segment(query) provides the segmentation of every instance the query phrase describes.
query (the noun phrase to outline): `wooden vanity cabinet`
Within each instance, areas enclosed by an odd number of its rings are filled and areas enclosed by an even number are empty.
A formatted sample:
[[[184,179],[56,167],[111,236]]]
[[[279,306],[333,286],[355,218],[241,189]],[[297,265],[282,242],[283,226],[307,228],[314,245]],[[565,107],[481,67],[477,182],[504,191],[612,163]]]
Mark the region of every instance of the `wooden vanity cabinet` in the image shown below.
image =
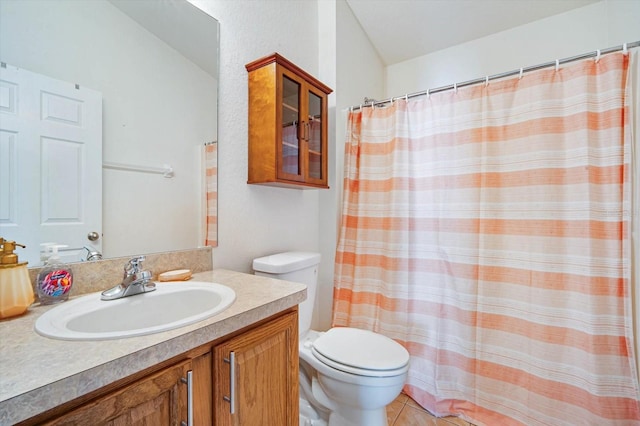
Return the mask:
[[[327,99],[332,90],[312,76],[280,55],[276,53],[270,56],[257,60],[246,65],[248,73],[248,116],[249,138],[248,167],[248,183],[295,188],[328,188],[327,162],[328,110]]]
[[[192,426],[232,425],[298,425],[298,318],[296,309],[291,309],[253,327],[227,338],[222,338],[177,357],[174,364],[149,374],[139,373],[126,385],[95,393],[63,411],[56,409],[21,423],[20,425],[54,425],[95,426],[99,425],[146,426],[179,426],[188,420],[188,395],[187,376],[191,371]],[[233,351],[235,388],[231,393],[231,365],[229,361]],[[235,406],[234,414],[230,412],[231,395]]]

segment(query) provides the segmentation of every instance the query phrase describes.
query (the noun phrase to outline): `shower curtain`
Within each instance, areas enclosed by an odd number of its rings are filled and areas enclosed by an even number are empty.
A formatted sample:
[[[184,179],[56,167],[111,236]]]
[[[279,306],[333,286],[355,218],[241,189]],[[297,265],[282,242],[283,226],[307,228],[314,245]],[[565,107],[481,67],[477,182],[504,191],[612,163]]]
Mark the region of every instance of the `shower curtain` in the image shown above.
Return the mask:
[[[631,145],[630,107],[628,94],[629,54],[616,53],[510,78],[444,92],[410,101],[399,100],[384,108],[366,108],[350,113],[346,146],[343,211],[335,264],[333,325],[369,329],[387,335],[404,345],[412,355],[405,392],[436,416],[455,415],[478,425],[627,425],[640,423],[639,391],[634,354],[630,249]]]
[[[217,247],[218,243],[217,226],[217,202],[218,198],[217,193],[217,142],[208,143],[203,146],[203,156],[204,180],[203,184],[204,190],[204,231],[204,245],[207,246]]]

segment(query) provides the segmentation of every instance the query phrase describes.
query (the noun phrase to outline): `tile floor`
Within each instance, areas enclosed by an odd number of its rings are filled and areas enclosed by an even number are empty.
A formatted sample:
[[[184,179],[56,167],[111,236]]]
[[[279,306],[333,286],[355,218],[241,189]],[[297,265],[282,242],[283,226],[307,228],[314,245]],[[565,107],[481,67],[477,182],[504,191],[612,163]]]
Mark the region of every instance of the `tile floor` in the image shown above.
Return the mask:
[[[456,417],[450,417],[438,418],[432,415],[405,394],[403,392],[396,400],[387,406],[388,426],[473,426],[472,424]]]

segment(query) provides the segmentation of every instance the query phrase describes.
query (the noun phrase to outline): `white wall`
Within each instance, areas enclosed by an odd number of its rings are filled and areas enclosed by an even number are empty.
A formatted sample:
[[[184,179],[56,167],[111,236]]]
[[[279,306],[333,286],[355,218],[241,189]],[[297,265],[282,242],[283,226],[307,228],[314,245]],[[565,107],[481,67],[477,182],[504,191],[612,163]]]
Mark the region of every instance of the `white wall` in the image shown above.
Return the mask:
[[[280,0],[260,1],[192,0],[190,1],[220,21],[220,53],[218,182],[219,186],[218,202],[219,246],[213,250],[214,267],[251,273],[251,259],[280,251],[295,250],[319,251],[319,190],[296,190],[247,184],[247,134],[247,72],[244,65],[276,51],[322,81],[320,70],[318,27],[318,4],[314,1],[287,1]]]
[[[397,96],[478,78],[551,61],[617,45],[627,42],[640,40],[640,0],[604,0],[603,1],[544,19],[403,62],[391,65],[387,69],[386,92],[385,97]]]
[[[337,119],[345,105],[364,96],[362,90],[369,96],[381,96],[383,92],[383,66],[344,1],[295,1],[279,0],[261,1],[189,0],[218,19],[221,25],[219,108],[219,245],[213,252],[214,267],[250,272],[252,259],[268,254],[288,250],[304,250],[320,252],[323,257],[319,277],[320,283],[314,327],[327,328],[330,321],[333,285],[333,264],[335,252],[338,212],[342,182],[342,165],[344,124]],[[329,98],[329,190],[296,190],[247,185],[247,75],[244,64],[276,51],[336,90]]]
[[[159,167],[166,163],[174,166],[175,176],[172,180],[158,175],[107,170],[103,171],[103,253],[110,257],[196,247],[201,240],[200,173],[198,151],[202,144],[216,137],[216,99],[217,81],[129,18],[105,0],[81,1],[70,0],[14,1],[0,2],[2,19],[0,27],[0,60],[18,67],[100,91],[103,95],[103,161]]]

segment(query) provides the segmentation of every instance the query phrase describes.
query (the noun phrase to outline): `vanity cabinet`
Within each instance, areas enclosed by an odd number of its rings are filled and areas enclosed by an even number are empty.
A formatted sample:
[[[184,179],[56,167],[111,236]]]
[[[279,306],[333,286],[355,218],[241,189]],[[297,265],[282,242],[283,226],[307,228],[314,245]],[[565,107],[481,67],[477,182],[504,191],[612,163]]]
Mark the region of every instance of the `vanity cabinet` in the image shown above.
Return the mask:
[[[215,426],[248,425],[291,425],[298,424],[299,399],[298,394],[298,322],[296,312],[283,316],[259,328],[250,331],[214,347],[214,398]]]
[[[246,65],[248,73],[248,116],[249,138],[248,167],[248,183],[295,188],[328,188],[327,162],[328,110],[327,99],[332,90],[312,76],[280,55],[276,53],[270,56],[257,60]]]
[[[60,407],[19,424],[21,425],[74,425],[179,426],[184,423],[195,426],[230,425],[293,425],[298,423],[298,309],[292,308],[269,319],[176,357],[170,365],[148,373],[140,372],[120,385],[97,391],[66,407]],[[189,388],[191,388],[191,423],[189,423]]]

